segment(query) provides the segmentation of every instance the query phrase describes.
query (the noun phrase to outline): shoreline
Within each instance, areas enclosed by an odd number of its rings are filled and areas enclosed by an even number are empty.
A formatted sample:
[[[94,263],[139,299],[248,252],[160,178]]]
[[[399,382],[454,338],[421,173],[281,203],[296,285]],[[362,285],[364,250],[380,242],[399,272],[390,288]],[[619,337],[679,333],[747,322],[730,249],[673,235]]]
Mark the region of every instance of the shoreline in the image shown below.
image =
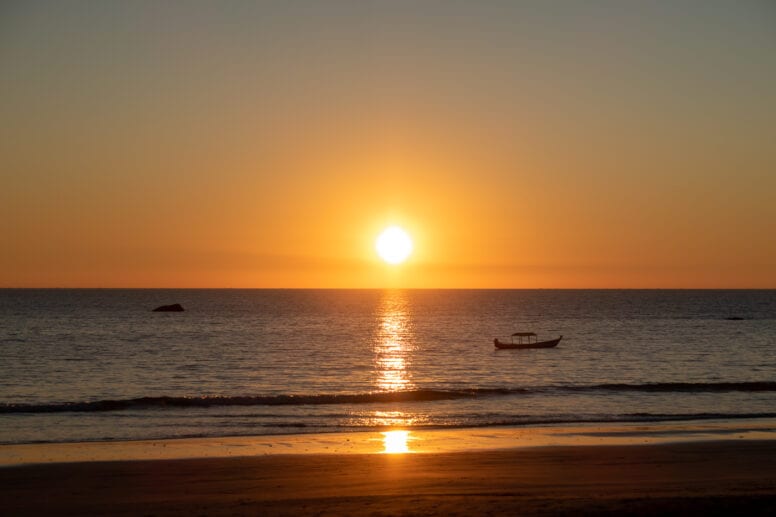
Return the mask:
[[[0,469],[0,504],[11,515],[365,515],[466,515],[491,514],[553,515],[577,512],[588,514],[669,515],[712,514],[772,515],[776,509],[776,440],[727,440],[637,445],[562,445],[474,451],[412,454],[293,454],[165,460],[105,461],[27,465]]]
[[[0,506],[10,515],[150,515],[174,517],[187,515],[476,515],[487,514],[552,515],[565,514],[692,515],[771,515],[776,513],[776,419],[756,419],[751,421],[673,422],[669,424],[569,425],[525,427],[287,435],[124,442],[94,442],[12,445],[0,446]]]
[[[291,455],[338,455],[399,453],[414,454],[462,453],[547,447],[563,447],[653,445],[680,443],[746,441],[776,441],[776,418],[763,419],[654,422],[650,423],[638,422],[611,424],[568,424],[416,430],[411,428],[373,431],[163,439],[153,440],[36,443],[0,445],[0,468],[40,464],[121,461],[171,460]]]

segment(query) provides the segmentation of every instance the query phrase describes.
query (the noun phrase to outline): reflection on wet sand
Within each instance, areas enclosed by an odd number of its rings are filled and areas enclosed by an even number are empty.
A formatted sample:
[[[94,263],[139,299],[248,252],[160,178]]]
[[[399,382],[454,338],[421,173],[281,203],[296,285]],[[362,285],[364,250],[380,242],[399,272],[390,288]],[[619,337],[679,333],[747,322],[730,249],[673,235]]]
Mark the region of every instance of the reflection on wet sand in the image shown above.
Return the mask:
[[[409,432],[401,430],[391,431],[383,432],[384,453],[389,454],[405,453],[409,452],[408,444]]]

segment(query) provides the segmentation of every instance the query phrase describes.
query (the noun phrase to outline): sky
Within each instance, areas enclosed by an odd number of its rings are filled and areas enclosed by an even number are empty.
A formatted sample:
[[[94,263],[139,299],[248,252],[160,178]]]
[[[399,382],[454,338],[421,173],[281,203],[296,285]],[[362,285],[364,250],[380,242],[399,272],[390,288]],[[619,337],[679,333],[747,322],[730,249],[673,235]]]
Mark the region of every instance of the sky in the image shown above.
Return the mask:
[[[6,1],[0,13],[0,287],[575,288],[776,288],[776,3],[769,1],[400,1],[308,1],[218,2]],[[403,226],[415,242],[412,256],[402,265],[385,265],[373,250],[376,236],[389,225]]]

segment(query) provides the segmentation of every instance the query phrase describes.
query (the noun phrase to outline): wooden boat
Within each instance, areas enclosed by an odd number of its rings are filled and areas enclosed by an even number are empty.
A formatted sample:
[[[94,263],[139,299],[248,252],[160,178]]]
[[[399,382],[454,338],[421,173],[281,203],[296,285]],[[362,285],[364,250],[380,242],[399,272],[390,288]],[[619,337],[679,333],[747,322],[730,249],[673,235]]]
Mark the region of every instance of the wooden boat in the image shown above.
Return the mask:
[[[527,349],[550,348],[557,346],[563,337],[562,335],[557,339],[539,342],[537,340],[537,334],[530,332],[518,332],[511,335],[511,343],[501,342],[498,338],[494,339],[494,344],[497,349]],[[518,342],[515,342],[515,337],[518,337]]]

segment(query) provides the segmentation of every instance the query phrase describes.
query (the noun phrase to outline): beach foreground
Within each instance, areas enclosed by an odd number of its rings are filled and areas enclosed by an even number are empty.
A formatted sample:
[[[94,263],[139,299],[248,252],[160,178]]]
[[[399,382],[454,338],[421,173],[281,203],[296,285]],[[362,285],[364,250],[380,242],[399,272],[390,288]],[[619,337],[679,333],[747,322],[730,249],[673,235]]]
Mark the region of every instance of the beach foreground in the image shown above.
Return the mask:
[[[311,454],[244,457],[42,464],[0,468],[0,505],[8,515],[52,514],[65,515],[229,515],[370,514],[463,515],[512,513],[524,515],[577,513],[682,514],[774,514],[776,510],[776,441],[745,440],[641,445],[558,446],[448,453],[396,454]]]

